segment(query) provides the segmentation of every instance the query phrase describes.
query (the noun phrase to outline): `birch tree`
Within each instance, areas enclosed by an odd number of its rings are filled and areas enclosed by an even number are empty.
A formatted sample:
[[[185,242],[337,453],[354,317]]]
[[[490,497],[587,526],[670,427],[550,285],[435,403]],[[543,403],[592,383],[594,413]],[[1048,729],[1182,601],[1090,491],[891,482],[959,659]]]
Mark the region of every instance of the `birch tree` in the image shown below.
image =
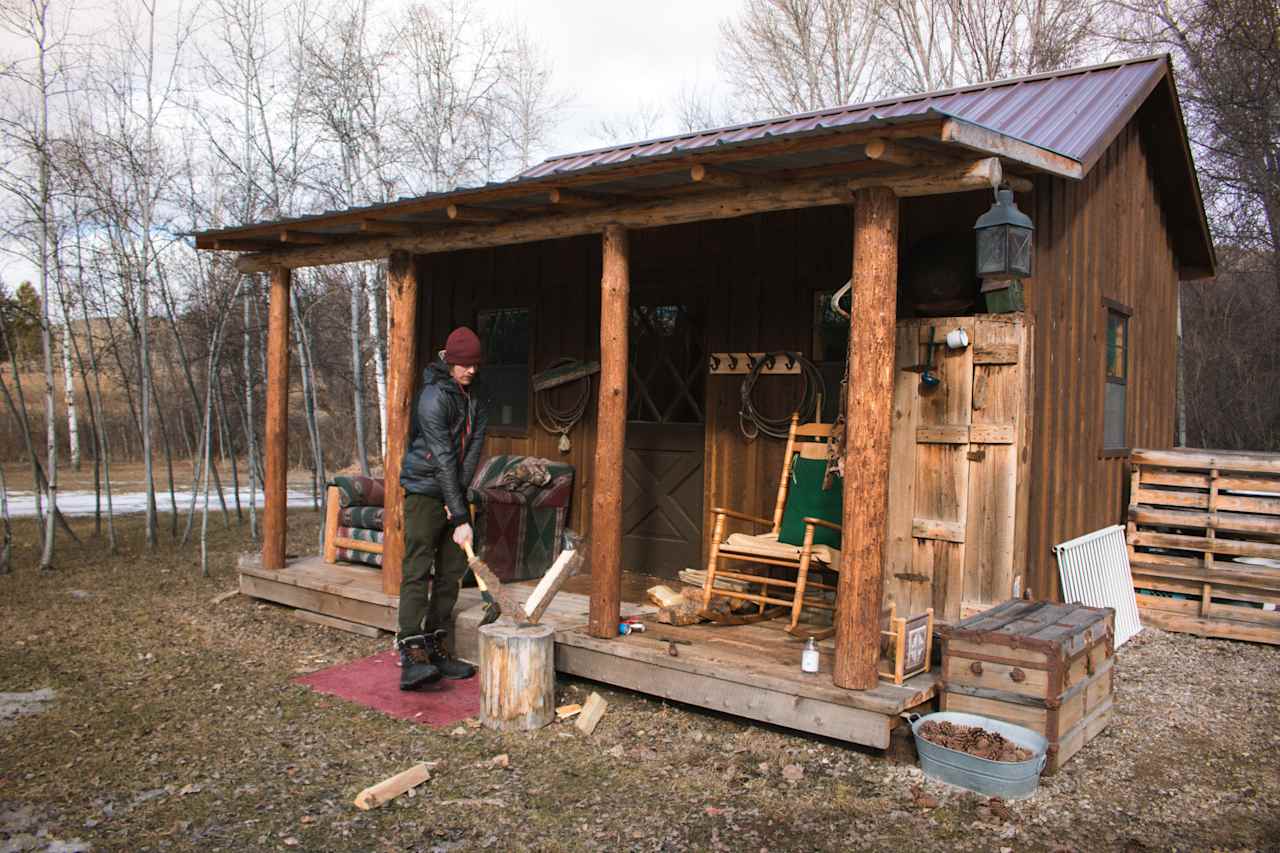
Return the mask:
[[[4,119],[7,134],[17,145],[35,173],[34,190],[25,200],[34,216],[33,224],[36,234],[34,260],[37,271],[41,304],[41,344],[45,385],[44,393],[46,434],[45,460],[47,509],[40,563],[41,571],[52,570],[56,524],[58,476],[53,354],[49,290],[51,266],[50,244],[52,227],[50,107],[58,77],[53,55],[65,33],[65,24],[57,20],[53,0],[28,0],[0,6],[0,26],[19,39],[35,54],[27,61],[11,65],[7,73],[27,89],[30,108]]]

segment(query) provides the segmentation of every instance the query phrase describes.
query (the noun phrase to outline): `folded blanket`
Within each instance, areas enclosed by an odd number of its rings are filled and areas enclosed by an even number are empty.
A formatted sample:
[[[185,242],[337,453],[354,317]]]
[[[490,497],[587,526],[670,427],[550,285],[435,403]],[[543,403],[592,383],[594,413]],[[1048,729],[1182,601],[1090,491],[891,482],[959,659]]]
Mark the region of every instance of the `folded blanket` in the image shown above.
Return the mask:
[[[361,506],[384,507],[385,495],[384,480],[361,476],[334,476],[331,483],[339,489],[339,503],[341,507]]]
[[[381,544],[384,540],[384,531],[358,527],[339,526],[336,532],[337,538],[347,538],[356,540]]]
[[[381,568],[382,564],[382,555],[339,548],[337,551],[337,559],[340,561],[361,564]]]
[[[349,506],[342,509],[339,514],[339,525],[346,527],[364,528],[379,531],[384,530],[384,508],[368,506]]]

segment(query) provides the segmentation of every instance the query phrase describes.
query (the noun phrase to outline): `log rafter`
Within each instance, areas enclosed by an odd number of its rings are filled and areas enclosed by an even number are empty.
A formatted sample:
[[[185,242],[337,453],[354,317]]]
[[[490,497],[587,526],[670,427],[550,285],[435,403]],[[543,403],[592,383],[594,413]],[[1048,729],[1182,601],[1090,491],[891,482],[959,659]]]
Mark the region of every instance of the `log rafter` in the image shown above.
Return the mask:
[[[607,181],[685,171],[696,161],[710,166],[727,164],[774,155],[858,146],[873,138],[896,139],[916,138],[938,141],[944,122],[935,118],[890,127],[820,134],[809,137],[778,139],[712,151],[682,152],[660,159],[648,159],[632,165],[611,168],[606,171],[595,169],[512,182],[467,193],[467,204],[480,205],[494,201],[541,196],[553,188],[589,191],[592,185]],[[356,223],[364,219],[415,215],[435,211],[443,212],[451,203],[457,203],[457,197],[433,196],[372,208],[365,208],[337,213],[324,218],[334,225]],[[263,236],[273,239],[280,225],[265,223],[237,229],[225,239],[239,239]],[[206,240],[217,239],[211,234]]]
[[[911,169],[804,181],[797,180],[748,189],[714,190],[632,201],[606,207],[524,219],[516,218],[497,223],[455,226],[412,236],[366,237],[321,246],[240,256],[236,266],[243,272],[263,271],[277,265],[296,267],[383,258],[395,251],[427,253],[563,238],[601,232],[607,224],[618,224],[628,228],[647,228],[698,221],[731,218],[762,212],[849,203],[853,190],[883,185],[902,197],[991,188],[1000,184],[1004,175],[998,158],[986,158],[933,169]]]

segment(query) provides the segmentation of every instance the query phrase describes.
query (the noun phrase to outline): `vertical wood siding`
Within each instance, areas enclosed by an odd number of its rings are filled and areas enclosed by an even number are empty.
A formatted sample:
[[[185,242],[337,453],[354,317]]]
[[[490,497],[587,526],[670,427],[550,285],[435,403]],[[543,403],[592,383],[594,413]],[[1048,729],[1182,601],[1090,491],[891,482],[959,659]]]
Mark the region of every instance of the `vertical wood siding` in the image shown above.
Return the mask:
[[[1019,204],[1033,216],[1037,229],[1036,275],[1026,283],[1028,306],[1036,322],[1029,524],[1026,562],[1028,583],[1036,597],[1058,599],[1059,589],[1052,545],[1122,520],[1127,498],[1127,457],[1103,457],[1103,402],[1105,390],[1106,298],[1134,308],[1129,325],[1129,367],[1126,434],[1132,447],[1169,447],[1174,442],[1177,276],[1172,247],[1137,123],[1129,124],[1082,182],[1038,177],[1033,198],[1019,198]]]

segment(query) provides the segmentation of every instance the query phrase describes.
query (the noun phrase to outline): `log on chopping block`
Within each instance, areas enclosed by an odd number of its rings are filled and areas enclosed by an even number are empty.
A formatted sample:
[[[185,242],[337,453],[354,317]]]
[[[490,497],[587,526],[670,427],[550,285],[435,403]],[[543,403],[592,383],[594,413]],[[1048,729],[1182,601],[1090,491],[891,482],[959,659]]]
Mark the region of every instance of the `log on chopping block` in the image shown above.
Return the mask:
[[[479,627],[481,707],[480,720],[486,727],[501,731],[531,731],[549,724],[555,716],[554,628],[548,625],[518,625],[500,621]]]
[[[524,607],[529,622],[538,623],[552,600],[567,580],[575,574],[584,561],[584,550],[580,545],[577,549],[564,549],[554,563],[546,572],[526,601]]]
[[[462,547],[468,559],[468,564],[473,573],[481,580],[491,595],[498,603],[504,619],[509,619],[519,623],[527,622],[528,618],[522,605],[513,597],[509,588],[505,588],[501,582],[485,562],[477,557],[470,542],[466,542]]]

